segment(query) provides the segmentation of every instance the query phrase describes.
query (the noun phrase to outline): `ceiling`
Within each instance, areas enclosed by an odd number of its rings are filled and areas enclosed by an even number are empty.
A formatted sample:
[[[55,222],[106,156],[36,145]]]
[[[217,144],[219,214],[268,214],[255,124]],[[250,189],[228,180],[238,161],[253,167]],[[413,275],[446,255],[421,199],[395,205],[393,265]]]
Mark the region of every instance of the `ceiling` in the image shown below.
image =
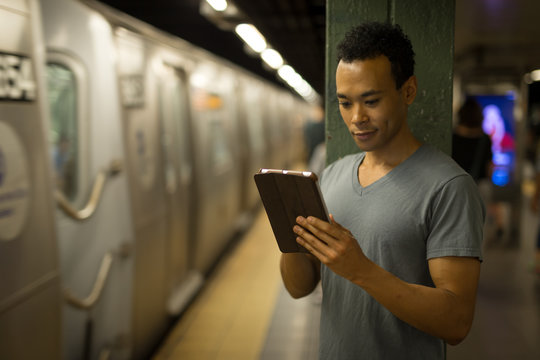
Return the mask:
[[[516,81],[525,73],[540,66],[540,0],[456,0],[455,53],[455,71],[468,81]],[[236,6],[247,19],[257,27],[267,40],[285,59],[320,94],[324,94],[325,24],[325,0],[233,0]],[[263,67],[261,60],[247,53],[241,40],[231,31],[222,29],[200,13],[200,0],[101,0],[101,1],[168,32],[204,48],[241,66],[267,79],[281,84],[274,73]],[[227,28],[225,23],[217,25]]]
[[[478,80],[485,83],[501,81],[520,81],[525,73],[540,68],[540,0],[456,0],[455,51],[455,71],[470,81]]]

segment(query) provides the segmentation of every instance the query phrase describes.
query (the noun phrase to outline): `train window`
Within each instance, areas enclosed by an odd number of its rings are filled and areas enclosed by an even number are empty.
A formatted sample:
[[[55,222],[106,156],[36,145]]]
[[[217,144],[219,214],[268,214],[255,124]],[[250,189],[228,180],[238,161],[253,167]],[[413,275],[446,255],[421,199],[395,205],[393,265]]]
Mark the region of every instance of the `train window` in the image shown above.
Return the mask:
[[[78,166],[78,135],[79,131],[78,127],[77,106],[77,87],[75,75],[69,68],[63,65],[50,62],[47,66],[47,80],[51,125],[50,139],[52,152],[52,161],[54,168],[57,188],[61,190],[70,200],[74,200],[77,194],[78,174],[77,170]]]
[[[209,133],[212,146],[211,161],[214,173],[219,174],[228,170],[232,164],[232,156],[227,135],[227,130],[224,125],[222,120],[217,117],[211,118]]]
[[[220,175],[228,171],[233,164],[233,154],[230,141],[230,134],[227,125],[233,117],[230,104],[222,94],[208,92],[204,89],[194,88],[193,93],[192,102],[197,114],[197,121],[206,124],[205,128],[205,136],[208,142],[209,156],[209,166],[212,168],[215,175]]]

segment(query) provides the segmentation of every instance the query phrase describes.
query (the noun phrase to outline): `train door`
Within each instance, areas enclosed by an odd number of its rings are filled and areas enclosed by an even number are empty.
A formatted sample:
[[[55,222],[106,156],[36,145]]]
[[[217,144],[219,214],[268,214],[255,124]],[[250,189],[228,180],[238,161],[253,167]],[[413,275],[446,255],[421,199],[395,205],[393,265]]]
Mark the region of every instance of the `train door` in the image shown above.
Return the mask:
[[[121,168],[125,158],[115,68],[109,54],[115,53],[111,27],[103,17],[79,2],[58,0],[48,0],[43,8],[44,41],[47,47],[47,80],[50,115],[50,151],[55,175],[56,199],[59,206],[56,212],[62,284],[64,290],[63,323],[63,358],[68,359],[83,359],[109,356],[120,359],[130,358],[132,267],[132,230],[126,174]]]
[[[242,82],[240,92],[242,101],[240,102],[241,112],[241,133],[242,137],[240,153],[242,158],[242,172],[243,176],[241,184],[242,203],[243,208],[247,211],[253,210],[256,205],[260,203],[259,195],[252,176],[261,168],[269,167],[267,147],[264,131],[264,124],[265,108],[260,105],[264,95],[263,87],[256,82],[246,79]]]
[[[279,100],[278,93],[276,92],[269,91],[266,104],[267,108],[267,133],[271,156],[270,167],[279,169],[280,168],[284,168],[285,164],[286,151],[287,151],[285,139],[285,134],[283,130],[282,105]]]
[[[148,356],[154,345],[159,342],[167,329],[169,318],[167,311],[167,303],[169,295],[167,278],[169,255],[169,205],[165,188],[167,174],[162,144],[163,134],[159,117],[159,84],[153,67],[156,63],[152,52],[153,44],[145,38],[123,28],[117,28],[115,33],[118,53],[117,65],[123,110],[123,123],[126,148],[130,194],[135,235],[135,258],[133,300],[133,334],[135,358],[140,359]]]
[[[195,150],[196,186],[197,190],[196,209],[196,238],[194,258],[196,269],[204,273],[208,271],[236,230],[239,217],[241,200],[239,186],[241,175],[238,146],[239,139],[237,109],[234,99],[236,86],[234,73],[211,63],[201,62],[191,75],[190,84],[192,97]]]
[[[57,246],[55,229],[51,177],[45,136],[46,128],[41,64],[43,60],[35,47],[41,47],[37,17],[39,10],[35,1],[0,1],[0,275],[0,359],[57,359],[61,358],[60,319],[60,308],[61,304]]]
[[[167,210],[168,229],[167,261],[168,267],[168,294],[167,309],[170,315],[177,315],[186,306],[187,302],[202,283],[202,275],[192,270],[192,259],[189,255],[190,247],[190,235],[192,192],[192,148],[188,88],[183,70],[164,64],[159,70],[159,93],[158,91],[161,125],[161,142],[163,150],[164,174],[165,185],[164,187]]]

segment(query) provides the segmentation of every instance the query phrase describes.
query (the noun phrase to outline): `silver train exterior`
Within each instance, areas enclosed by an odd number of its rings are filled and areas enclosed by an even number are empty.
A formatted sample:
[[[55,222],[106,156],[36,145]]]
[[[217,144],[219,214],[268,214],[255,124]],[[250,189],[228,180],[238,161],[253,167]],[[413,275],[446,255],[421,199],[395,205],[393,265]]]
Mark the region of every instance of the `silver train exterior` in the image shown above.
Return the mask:
[[[0,0],[0,275],[0,359],[146,359],[164,335],[174,317],[182,312],[205,280],[206,275],[238,231],[244,227],[260,202],[251,176],[261,167],[287,168],[303,157],[302,127],[310,106],[292,93],[263,80],[203,50],[94,1],[52,0]]]

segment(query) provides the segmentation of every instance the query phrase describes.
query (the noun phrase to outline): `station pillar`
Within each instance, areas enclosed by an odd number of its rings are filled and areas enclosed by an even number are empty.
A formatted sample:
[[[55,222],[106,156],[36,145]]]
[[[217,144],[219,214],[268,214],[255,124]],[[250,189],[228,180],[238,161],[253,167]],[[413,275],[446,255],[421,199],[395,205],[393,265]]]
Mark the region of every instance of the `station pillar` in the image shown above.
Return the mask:
[[[335,73],[337,65],[336,47],[350,28],[367,21],[384,21],[399,24],[411,41],[416,55],[415,73],[418,79],[418,93],[413,105],[409,108],[408,121],[413,134],[421,141],[432,144],[448,154],[451,152],[452,118],[452,84],[453,72],[455,0],[439,0],[435,2],[431,0],[327,0],[326,41],[325,100],[327,159],[328,164],[348,154],[360,151],[354,142],[340,116],[336,94]]]

